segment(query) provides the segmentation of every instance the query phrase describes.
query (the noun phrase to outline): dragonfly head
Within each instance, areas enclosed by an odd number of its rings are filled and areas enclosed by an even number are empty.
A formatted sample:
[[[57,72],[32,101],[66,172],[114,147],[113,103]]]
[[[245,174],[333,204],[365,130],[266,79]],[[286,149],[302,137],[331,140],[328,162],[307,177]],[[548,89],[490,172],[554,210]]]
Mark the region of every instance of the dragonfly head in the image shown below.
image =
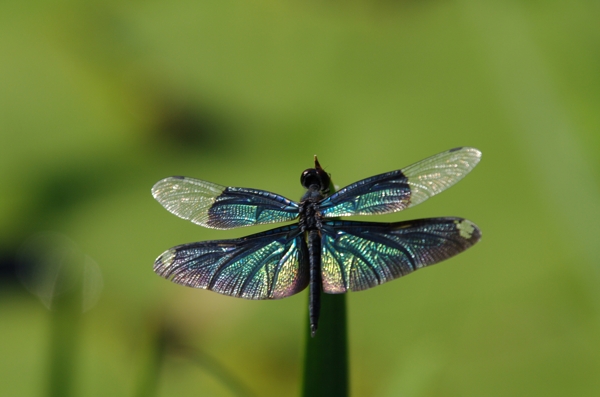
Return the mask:
[[[319,163],[316,154],[314,160],[315,164],[315,168],[311,168],[304,171],[301,176],[301,183],[306,189],[319,191],[323,193],[328,193],[330,184],[330,178],[328,174],[321,167]]]

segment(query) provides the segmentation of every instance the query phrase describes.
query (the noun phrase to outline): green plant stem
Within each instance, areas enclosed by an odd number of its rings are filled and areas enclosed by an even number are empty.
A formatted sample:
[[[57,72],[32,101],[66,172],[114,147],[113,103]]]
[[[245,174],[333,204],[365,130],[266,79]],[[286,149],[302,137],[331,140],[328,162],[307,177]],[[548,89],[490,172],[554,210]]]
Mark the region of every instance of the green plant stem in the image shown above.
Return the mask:
[[[346,294],[335,295],[323,294],[321,298],[321,319],[317,333],[314,338],[310,336],[310,327],[306,326],[306,341],[302,397],[345,397],[349,395],[348,376],[347,322],[346,315]]]

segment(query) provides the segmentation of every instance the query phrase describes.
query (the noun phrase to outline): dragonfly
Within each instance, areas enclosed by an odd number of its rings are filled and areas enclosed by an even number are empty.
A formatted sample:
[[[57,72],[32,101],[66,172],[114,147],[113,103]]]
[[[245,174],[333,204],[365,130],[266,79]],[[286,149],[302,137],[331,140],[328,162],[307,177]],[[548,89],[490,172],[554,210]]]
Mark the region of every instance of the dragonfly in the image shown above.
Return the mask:
[[[449,258],[469,248],[480,240],[481,231],[473,222],[459,217],[440,217],[387,223],[339,220],[347,216],[388,214],[412,207],[443,191],[460,180],[477,165],[481,157],[481,151],[468,147],[459,147],[438,154],[401,169],[366,178],[333,192],[330,176],[314,156],[314,167],[302,172],[300,182],[306,190],[300,201],[296,202],[271,192],[249,188],[229,187],[188,177],[174,176],[160,180],[152,188],[153,197],[172,214],[207,228],[224,229],[299,220],[295,223],[240,238],[189,243],[169,248],[156,259],[153,269],[157,274],[180,285],[209,290],[235,297],[258,300],[288,298],[309,286],[309,317],[311,336],[315,336],[318,327],[321,293],[336,294],[369,289]]]

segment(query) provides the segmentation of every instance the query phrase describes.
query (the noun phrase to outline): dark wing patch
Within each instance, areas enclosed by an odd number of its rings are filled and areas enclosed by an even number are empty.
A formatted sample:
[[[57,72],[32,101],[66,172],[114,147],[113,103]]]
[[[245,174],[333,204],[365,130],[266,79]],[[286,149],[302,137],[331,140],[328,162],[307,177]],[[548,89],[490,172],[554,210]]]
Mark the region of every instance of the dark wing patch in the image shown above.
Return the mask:
[[[184,177],[169,177],[158,182],[153,186],[152,191],[154,198],[170,212],[182,218],[205,227],[217,229],[229,229],[244,226],[290,221],[298,217],[298,204],[281,196],[261,190],[241,188],[227,187],[205,181]]]
[[[154,265],[154,271],[161,276],[174,282],[186,286],[211,290],[222,294],[249,299],[275,299],[287,297],[303,290],[308,283],[307,248],[303,235],[297,227],[293,225],[275,229],[238,239],[210,241],[186,244],[171,248],[158,257]]]
[[[479,241],[481,233],[478,227],[470,221],[460,218],[432,218],[411,221],[392,223],[381,223],[334,221],[325,222],[322,231],[322,270],[323,290],[327,293],[340,293],[367,289],[408,274],[418,269],[447,259],[467,249]]]
[[[480,159],[481,152],[473,148],[464,147],[450,150],[433,156],[402,169],[378,175],[353,183],[321,201],[320,210],[324,217],[383,214],[399,211],[418,204],[448,188],[460,180],[476,166]]]

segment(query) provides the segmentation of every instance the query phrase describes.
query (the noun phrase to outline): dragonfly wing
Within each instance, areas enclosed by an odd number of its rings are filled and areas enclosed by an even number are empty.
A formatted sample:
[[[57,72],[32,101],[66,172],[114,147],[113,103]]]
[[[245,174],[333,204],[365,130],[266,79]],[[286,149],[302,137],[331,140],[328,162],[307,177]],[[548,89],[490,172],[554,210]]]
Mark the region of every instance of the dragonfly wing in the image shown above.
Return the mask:
[[[211,290],[222,294],[249,299],[275,299],[287,297],[303,290],[308,285],[307,246],[302,234],[296,225],[274,229],[239,239],[201,242],[181,245],[171,248],[158,257],[154,265],[154,271],[161,276],[174,282],[186,286]]]
[[[481,157],[481,152],[473,148],[463,147],[453,149],[433,156],[402,169],[378,175],[359,181],[344,188],[321,201],[320,206],[321,213],[325,217],[332,217],[360,215],[384,214],[399,211],[418,204],[448,188],[460,180],[476,166]]]
[[[169,177],[158,182],[153,186],[152,191],[154,198],[170,212],[182,218],[205,227],[217,229],[229,229],[237,227],[289,221],[298,216],[298,204],[281,196],[261,190],[243,188],[227,187],[209,182],[186,177]]]
[[[367,289],[408,274],[420,268],[440,262],[465,250],[480,240],[481,232],[476,225],[464,218],[435,218],[393,223],[381,223],[334,221],[325,222],[322,231],[322,270],[323,290],[327,293],[340,293]]]

